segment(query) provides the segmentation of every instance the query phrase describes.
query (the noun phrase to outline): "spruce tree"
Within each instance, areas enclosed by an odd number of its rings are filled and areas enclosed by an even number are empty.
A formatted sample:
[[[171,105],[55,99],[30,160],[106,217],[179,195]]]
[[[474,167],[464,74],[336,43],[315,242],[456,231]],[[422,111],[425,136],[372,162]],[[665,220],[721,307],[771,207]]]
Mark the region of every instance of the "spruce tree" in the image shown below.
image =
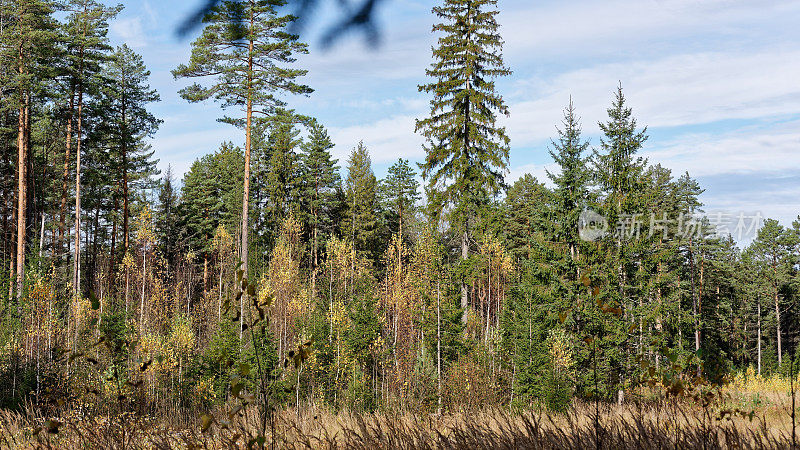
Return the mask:
[[[318,123],[314,122],[310,126],[308,140],[302,144],[303,153],[301,157],[303,176],[303,200],[308,216],[308,221],[311,228],[311,260],[313,268],[317,268],[319,264],[320,232],[330,234],[333,224],[333,215],[336,201],[335,196],[337,188],[341,183],[337,164],[338,160],[332,158],[331,150],[334,146],[325,128]]]
[[[245,128],[245,154],[241,238],[241,257],[245,274],[248,268],[248,242],[249,222],[251,135],[254,114],[269,115],[286,104],[279,96],[284,93],[305,94],[312,92],[310,87],[294,82],[308,71],[288,67],[296,60],[294,55],[307,53],[307,46],[298,41],[298,36],[290,34],[285,30],[296,18],[290,15],[280,16],[276,10],[286,2],[279,0],[250,0],[240,1],[228,0],[217,3],[204,18],[205,26],[200,36],[192,45],[192,53],[188,65],[181,64],[172,72],[175,78],[190,77],[211,77],[214,81],[207,87],[195,84],[181,90],[181,96],[192,103],[212,98],[221,102],[223,108],[233,107],[242,112],[244,117],[224,117],[221,121]]]
[[[557,130],[559,135],[558,141],[551,141],[552,148],[549,152],[554,161],[560,169],[556,174],[548,172],[548,176],[554,185],[555,205],[558,216],[556,220],[557,225],[556,238],[569,246],[570,257],[575,261],[578,256],[578,246],[579,242],[578,229],[579,217],[588,200],[588,184],[591,177],[586,165],[587,161],[584,154],[588,149],[589,143],[581,139],[581,127],[571,99],[565,111],[562,123],[563,128]]]
[[[355,249],[366,253],[371,261],[375,262],[379,256],[376,246],[377,227],[378,223],[377,210],[377,180],[372,170],[370,156],[362,141],[353,149],[348,160],[348,174],[345,186],[346,203],[347,211],[341,224],[341,233],[352,241]]]
[[[264,211],[267,215],[267,227],[270,232],[267,246],[272,247],[284,221],[290,215],[297,217],[300,210],[300,201],[302,185],[300,159],[297,151],[301,142],[299,136],[300,132],[292,121],[288,118],[273,124],[269,133],[267,143],[267,168],[264,187],[266,200]]]
[[[627,106],[621,85],[616,92],[612,106],[607,109],[608,121],[597,123],[603,133],[600,149],[595,151],[594,158],[597,181],[603,197],[604,211],[610,216],[606,217],[612,225],[623,214],[639,213],[640,196],[635,195],[643,186],[642,175],[648,161],[636,155],[647,138],[646,129],[637,130],[637,121],[633,118],[631,108]]]
[[[505,239],[505,246],[516,262],[521,262],[532,257],[532,250],[530,238],[532,232],[540,232],[549,237],[553,235],[554,194],[545,185],[529,174],[525,174],[516,181],[508,190],[504,203],[505,215],[503,223],[503,235]]]
[[[174,185],[174,179],[171,166],[168,166],[161,179],[158,197],[158,213],[156,219],[156,232],[158,237],[160,250],[167,262],[168,266],[174,269],[173,263],[174,263],[177,251],[178,223],[178,194]]]
[[[184,177],[179,208],[181,220],[181,237],[190,251],[198,251],[208,255],[212,252],[211,241],[215,230],[221,224],[232,230],[239,226],[241,202],[239,195],[243,182],[243,156],[241,150],[229,143],[224,143],[216,153],[206,156],[194,162]]]
[[[593,272],[602,275],[604,287],[598,299],[610,308],[619,308],[620,314],[605,315],[600,311],[596,317],[602,319],[604,339],[598,343],[604,362],[618,377],[612,382],[619,389],[630,374],[634,364],[628,329],[635,324],[632,299],[643,294],[640,286],[635,286],[636,274],[641,264],[641,234],[636,235],[635,215],[644,213],[645,200],[643,195],[644,181],[643,174],[648,161],[637,155],[647,138],[646,129],[637,131],[637,123],[626,103],[621,86],[617,90],[611,107],[607,109],[608,121],[598,123],[603,135],[600,148],[594,152],[595,177],[599,190],[599,201],[600,211],[608,222],[610,231],[604,238],[601,252],[593,255],[595,264]]]
[[[501,54],[503,42],[498,32],[496,0],[445,0],[443,5],[434,7],[432,12],[444,22],[432,26],[434,32],[443,32],[433,53],[434,61],[426,73],[433,81],[419,86],[419,91],[433,94],[430,117],[416,121],[416,130],[425,137],[427,156],[421,167],[423,177],[428,183],[433,210],[437,217],[448,204],[453,206],[450,225],[460,237],[462,261],[469,257],[470,233],[470,222],[504,187],[504,172],[507,168],[509,153],[509,140],[504,128],[497,125],[497,113],[508,115],[508,110],[501,96],[496,92],[494,79],[512,73],[505,65]],[[462,307],[467,307],[467,285],[462,281],[461,292]]]
[[[396,229],[392,231],[396,233],[402,238],[404,234],[404,225],[407,225],[409,221],[413,219],[417,208],[416,204],[421,198],[418,190],[419,184],[415,179],[416,174],[409,164],[407,160],[401,158],[389,168],[387,176],[381,183],[380,190],[387,210],[391,215],[390,220],[394,225],[396,222]]]

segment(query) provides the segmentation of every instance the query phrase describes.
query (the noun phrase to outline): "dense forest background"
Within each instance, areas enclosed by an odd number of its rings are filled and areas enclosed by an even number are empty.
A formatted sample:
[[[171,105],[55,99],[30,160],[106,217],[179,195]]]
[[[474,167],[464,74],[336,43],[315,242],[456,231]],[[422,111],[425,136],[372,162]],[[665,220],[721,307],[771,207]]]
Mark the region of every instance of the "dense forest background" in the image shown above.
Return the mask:
[[[244,147],[228,141],[195,162],[179,182],[170,169],[160,174],[147,141],[156,138],[160,120],[148,110],[160,97],[149,85],[145,61],[127,46],[111,48],[105,34],[119,9],[88,0],[0,2],[0,109],[2,258],[0,309],[0,407],[18,408],[27,403],[95,406],[124,399],[136,407],[209,408],[239,394],[242,384],[254,391],[265,388],[244,365],[279,369],[270,387],[281,404],[371,411],[386,407],[435,412],[493,406],[566,408],[573,397],[621,401],[655,371],[675,368],[714,381],[748,370],[765,375],[789,372],[797,354],[800,218],[788,228],[769,218],[757,230],[753,221],[733,221],[727,231],[716,218],[703,215],[698,181],[638,156],[647,143],[647,128],[638,124],[620,86],[612,87],[601,141],[592,146],[582,137],[579,115],[568,98],[549,151],[558,168],[541,181],[528,174],[507,185],[510,140],[496,119],[509,113],[492,80],[511,74],[502,59],[502,40],[494,0],[445,0],[434,9],[440,37],[422,93],[431,99],[430,115],[417,120],[417,131],[426,138],[426,159],[416,167],[401,158],[381,181],[373,174],[368,147],[356,141],[347,161],[335,161],[325,125],[290,108],[293,96],[313,94],[294,58],[308,49],[289,29],[296,18],[280,14],[280,1],[223,1],[209,12],[184,64],[177,65],[172,75],[198,81],[180,92],[187,101],[216,100],[231,115],[220,119],[242,129]],[[752,233],[753,240],[742,250],[730,234]],[[595,232],[605,219],[607,233]]]

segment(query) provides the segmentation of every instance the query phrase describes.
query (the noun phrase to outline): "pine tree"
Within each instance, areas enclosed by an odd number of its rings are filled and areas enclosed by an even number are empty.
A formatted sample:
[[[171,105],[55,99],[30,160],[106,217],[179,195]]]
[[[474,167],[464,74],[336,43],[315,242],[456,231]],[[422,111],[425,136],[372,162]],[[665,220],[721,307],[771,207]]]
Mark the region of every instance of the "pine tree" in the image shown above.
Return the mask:
[[[750,246],[755,262],[761,266],[761,275],[760,279],[764,284],[764,290],[769,296],[774,306],[778,367],[782,364],[783,345],[781,323],[781,317],[782,289],[787,282],[788,262],[788,249],[789,239],[785,228],[773,219],[767,219]]]
[[[282,93],[307,94],[311,92],[310,87],[294,82],[299,77],[305,75],[307,71],[285,67],[295,61],[295,54],[307,53],[306,45],[298,41],[298,37],[284,31],[296,18],[290,15],[278,16],[276,9],[285,3],[281,0],[255,0],[237,1],[230,0],[221,2],[211,9],[204,19],[205,27],[201,35],[192,45],[192,53],[188,65],[180,65],[172,72],[175,77],[214,77],[214,83],[207,87],[194,84],[180,91],[181,96],[191,102],[203,101],[212,98],[221,102],[223,108],[234,107],[244,111],[244,117],[226,117],[220,120],[245,128],[245,156],[241,238],[241,253],[245,274],[248,269],[248,251],[251,137],[254,114],[269,115],[286,103],[277,96]]]
[[[25,264],[28,217],[29,178],[30,132],[31,115],[34,98],[38,96],[45,97],[42,75],[47,73],[54,50],[53,46],[56,36],[56,26],[52,15],[55,4],[48,0],[21,0],[13,2],[3,2],[0,6],[0,16],[10,18],[10,23],[4,25],[0,38],[2,45],[2,57],[11,66],[5,74],[4,89],[10,91],[10,100],[2,108],[17,115],[17,163],[16,262],[11,278],[16,280],[16,294],[19,302],[23,296],[23,284],[25,280]]]
[[[93,0],[71,0],[66,8],[71,12],[62,30],[66,43],[63,73],[66,93],[66,114],[67,118],[65,144],[63,179],[61,194],[59,233],[59,241],[63,242],[66,225],[69,167],[73,141],[75,138],[76,156],[76,173],[81,174],[80,153],[82,139],[84,95],[96,95],[103,82],[99,76],[103,63],[108,60],[110,49],[107,37],[109,23],[121,10],[122,6],[108,7]],[[80,189],[79,182],[76,186],[76,192]],[[76,207],[79,201],[76,195]]]
[[[695,352],[701,348],[701,331],[702,325],[699,314],[699,295],[702,291],[697,284],[702,284],[698,272],[697,258],[698,246],[701,242],[696,233],[689,232],[691,227],[686,225],[694,221],[694,216],[699,212],[702,205],[698,198],[703,191],[698,182],[690,177],[688,173],[684,173],[675,184],[675,205],[678,221],[675,232],[679,239],[677,240],[678,250],[682,254],[681,269],[678,274],[682,298],[688,298],[691,304],[690,308],[692,316]],[[683,325],[683,311],[677,317]],[[683,229],[678,228],[683,224]]]
[[[380,190],[386,207],[384,208],[391,214],[390,223],[397,223],[396,233],[402,238],[404,235],[404,224],[406,225],[414,218],[417,207],[416,204],[421,198],[418,191],[419,183],[415,180],[416,174],[409,164],[407,160],[401,158],[388,169],[388,175],[381,183]]]
[[[315,122],[310,125],[310,134],[308,139],[302,146],[303,152],[301,156],[303,175],[303,199],[311,228],[311,253],[312,267],[316,269],[319,265],[320,232],[330,234],[333,226],[333,215],[336,201],[335,196],[336,190],[341,183],[337,164],[338,160],[332,158],[331,150],[334,146],[324,127]]]
[[[377,233],[377,199],[376,195],[377,181],[371,166],[371,161],[368,151],[361,141],[357,146],[353,149],[348,160],[348,175],[345,186],[347,212],[341,224],[341,230],[342,234],[352,240],[354,249],[366,253],[367,257],[374,263],[379,256],[375,240]]]
[[[434,63],[426,73],[433,81],[418,87],[420,91],[433,94],[430,117],[416,122],[416,128],[426,139],[426,159],[422,166],[422,175],[434,195],[429,195],[436,217],[448,203],[453,206],[450,224],[460,236],[462,261],[468,259],[470,240],[470,220],[480,213],[491,197],[499,193],[504,188],[503,173],[507,168],[509,153],[509,139],[504,129],[496,124],[498,113],[508,115],[508,110],[502,98],[496,91],[493,79],[511,74],[504,64],[501,54],[503,41],[498,33],[499,26],[496,21],[496,0],[445,0],[443,6],[433,7],[433,13],[444,21],[432,27],[434,32],[444,32],[433,52]],[[467,307],[467,285],[462,281],[461,296],[462,307]]]
[[[156,172],[155,166],[158,161],[152,159],[153,152],[144,140],[153,135],[162,121],[158,119],[147,109],[149,104],[160,101],[160,95],[147,84],[151,72],[146,69],[142,57],[124,44],[117,48],[103,73],[108,83],[102,91],[102,102],[101,107],[107,118],[104,124],[108,138],[108,146],[115,155],[115,160],[122,197],[123,231],[124,253],[129,249],[129,224],[131,193],[131,188],[141,181],[146,180]]]

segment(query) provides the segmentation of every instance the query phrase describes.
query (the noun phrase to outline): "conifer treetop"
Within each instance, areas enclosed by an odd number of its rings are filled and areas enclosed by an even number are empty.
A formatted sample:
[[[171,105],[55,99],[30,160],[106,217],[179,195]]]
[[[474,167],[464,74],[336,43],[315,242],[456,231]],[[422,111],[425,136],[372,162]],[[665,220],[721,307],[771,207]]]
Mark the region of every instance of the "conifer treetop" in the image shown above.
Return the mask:
[[[492,196],[497,194],[505,187],[504,176],[508,164],[510,140],[503,127],[497,125],[497,114],[509,115],[508,107],[496,90],[494,79],[512,73],[505,65],[501,54],[503,42],[498,32],[496,0],[445,0],[444,4],[433,8],[433,13],[444,21],[433,26],[433,31],[445,33],[438,40],[438,46],[433,49],[433,63],[426,73],[433,80],[418,87],[419,91],[432,94],[430,117],[416,121],[416,130],[426,138],[427,158],[421,166],[423,176],[431,188],[444,194],[431,196],[439,212],[447,204],[454,204],[458,222],[462,223]]]
[[[215,82],[206,86],[195,83],[181,90],[180,95],[191,103],[212,99],[221,102],[223,108],[237,107],[243,109],[250,95],[255,114],[269,115],[286,105],[279,93],[302,94],[312,93],[312,88],[294,81],[306,74],[307,70],[288,67],[297,60],[294,55],[308,53],[307,45],[298,41],[298,35],[287,33],[286,28],[297,19],[291,15],[278,15],[276,9],[285,3],[281,0],[249,0],[245,1],[222,1],[204,17],[205,26],[200,36],[193,43],[189,64],[182,64],[172,71],[174,78],[191,77],[215,77]],[[219,120],[239,126],[243,126],[243,119],[226,117]]]

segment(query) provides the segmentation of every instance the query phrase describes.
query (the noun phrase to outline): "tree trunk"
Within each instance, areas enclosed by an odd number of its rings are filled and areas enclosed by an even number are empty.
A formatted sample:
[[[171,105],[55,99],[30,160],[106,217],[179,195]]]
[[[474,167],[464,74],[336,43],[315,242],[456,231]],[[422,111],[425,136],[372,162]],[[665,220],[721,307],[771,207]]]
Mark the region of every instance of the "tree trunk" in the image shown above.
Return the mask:
[[[762,315],[761,310],[761,299],[759,294],[758,298],[757,313],[758,313],[757,324],[757,366],[758,370],[757,371],[758,375],[761,375],[762,348],[762,334],[761,319]]]
[[[83,95],[83,83],[81,78],[83,73],[83,49],[80,49],[80,58],[81,61],[79,69],[78,94],[77,124],[76,137],[76,169],[75,206],[75,249],[74,272],[74,296],[78,297],[80,291],[81,275],[80,252],[81,211],[81,158],[82,136],[82,117]]]
[[[45,214],[42,214],[41,218],[40,227],[39,245],[38,254],[39,258],[41,259],[43,255],[44,244],[45,226]]]
[[[437,414],[441,416],[442,410],[442,396],[441,373],[441,319],[440,296],[440,288],[439,281],[437,281]]]
[[[699,350],[700,346],[700,340],[698,316],[698,297],[696,294],[694,269],[694,259],[690,241],[689,248],[689,255],[688,253],[690,269],[690,280],[692,303],[692,310],[694,326],[694,331],[695,351]]]
[[[462,279],[461,284],[461,307],[463,310],[462,319],[462,323],[466,324],[467,320],[468,295],[466,281]],[[461,244],[461,259],[466,260],[469,255],[469,248],[468,233],[466,229],[462,235]]]
[[[245,140],[244,184],[243,189],[242,223],[241,238],[241,252],[244,276],[248,278],[248,230],[249,228],[248,221],[250,178],[251,138],[253,106],[252,98],[253,92],[252,80],[254,41],[251,36],[249,43],[248,64],[247,87],[246,119]],[[243,332],[244,312],[244,302],[240,301],[240,338]],[[254,26],[254,15],[251,7],[250,12],[250,31]]]
[[[9,262],[9,280],[8,299],[13,298],[14,290],[16,283],[16,247],[15,243],[16,231],[15,227],[17,220],[17,213],[18,209],[16,205],[17,201],[16,197],[12,193],[11,214],[11,222],[9,226],[10,255]],[[13,188],[13,183],[12,186],[12,190],[16,192]]]
[[[16,292],[17,300],[21,302],[23,291],[25,258],[27,195],[27,152],[25,136],[26,123],[25,119],[28,97],[27,93],[20,92],[21,97],[19,110],[17,143],[18,147],[18,181],[17,198],[18,202],[17,217],[17,238],[16,261]],[[19,71],[21,76],[24,72],[22,47],[20,47],[19,53],[20,63]]]
[[[143,318],[144,314],[145,294],[147,275],[146,267],[147,251],[147,243],[145,242],[143,247],[142,256],[143,259],[142,264],[142,275],[141,279],[142,283],[141,291],[140,304],[140,329],[143,330]]]
[[[69,164],[71,155],[72,133],[74,105],[75,87],[73,82],[71,89],[69,104],[69,114],[66,129],[66,135],[65,152],[63,170],[62,186],[61,199],[59,213],[59,254],[63,251],[66,227],[66,217],[69,177]],[[67,252],[69,246],[67,244]]]
[[[776,325],[777,345],[778,358],[778,362],[779,368],[782,364],[782,350],[781,327],[781,318],[780,313],[779,302],[777,292],[775,298]]]
[[[207,296],[208,292],[208,255],[204,253],[203,266],[203,294],[204,298]]]
[[[115,254],[117,231],[117,218],[116,214],[113,214],[112,224],[111,241],[109,261],[109,292],[113,295],[115,291],[115,286],[116,276],[115,272],[116,266],[116,252]],[[118,196],[118,192],[113,193],[114,212],[118,211],[119,205]]]
[[[126,102],[123,96],[121,104],[121,115],[122,119],[121,130],[122,181],[123,201],[123,232],[124,254],[127,254],[129,247],[129,194],[128,171],[127,133],[127,119]]]
[[[220,251],[219,260],[219,270],[218,305],[218,323],[221,322],[221,308],[223,293],[223,279],[224,265],[224,261]]]

